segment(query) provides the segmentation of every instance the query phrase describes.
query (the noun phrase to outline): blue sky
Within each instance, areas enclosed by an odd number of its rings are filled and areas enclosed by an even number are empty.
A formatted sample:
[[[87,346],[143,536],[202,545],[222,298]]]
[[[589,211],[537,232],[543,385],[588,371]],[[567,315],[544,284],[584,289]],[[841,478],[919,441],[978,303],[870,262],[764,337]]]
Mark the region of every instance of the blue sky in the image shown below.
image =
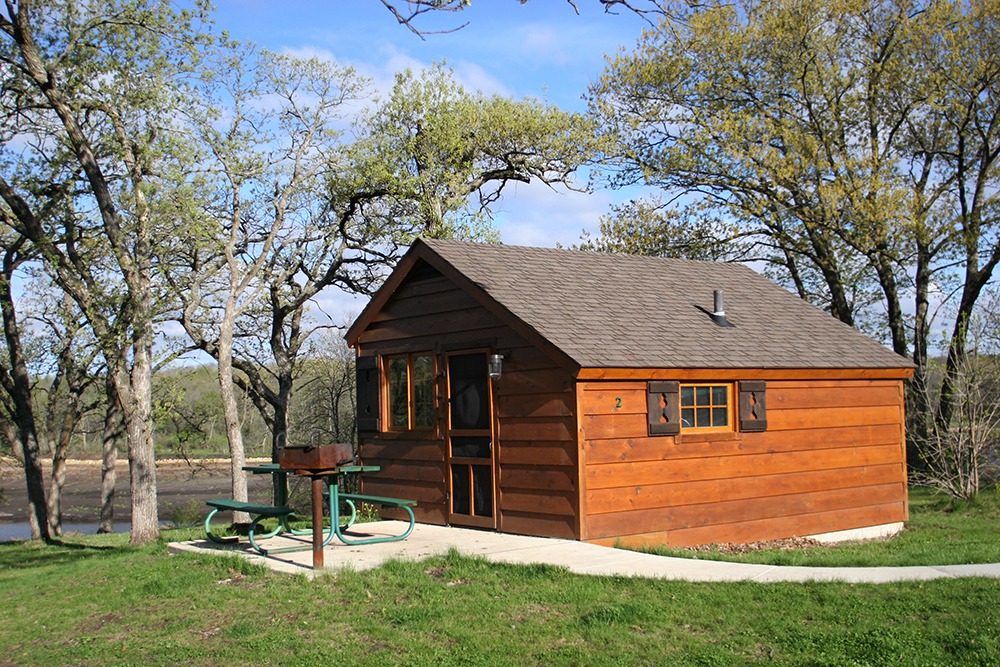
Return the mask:
[[[598,0],[576,0],[580,15],[564,0],[533,0],[522,6],[518,0],[474,0],[469,8],[459,13],[425,14],[417,19],[417,25],[430,31],[468,25],[448,34],[427,34],[423,40],[395,21],[379,0],[217,0],[216,25],[238,39],[253,41],[276,51],[325,58],[353,67],[373,80],[377,88],[388,89],[395,73],[408,67],[417,69],[445,59],[466,88],[518,98],[533,97],[547,100],[565,109],[583,111],[586,105],[581,99],[589,83],[603,71],[605,54],[613,54],[621,45],[632,46],[645,23],[632,13],[605,14]],[[495,222],[505,243],[538,246],[568,245],[578,241],[583,230],[596,231],[600,215],[606,212],[610,203],[626,198],[623,193],[605,191],[583,194],[536,185],[518,185],[511,188],[496,212]]]

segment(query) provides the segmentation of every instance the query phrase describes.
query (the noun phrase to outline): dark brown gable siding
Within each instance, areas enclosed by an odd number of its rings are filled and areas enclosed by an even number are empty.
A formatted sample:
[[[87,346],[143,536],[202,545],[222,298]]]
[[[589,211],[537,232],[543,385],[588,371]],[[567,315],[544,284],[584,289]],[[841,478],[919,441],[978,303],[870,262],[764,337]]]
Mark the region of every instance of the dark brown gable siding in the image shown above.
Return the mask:
[[[542,352],[530,347],[514,347],[501,379],[494,384],[495,406],[499,420],[500,520],[498,528],[502,532],[569,538],[577,538],[576,522],[578,499],[576,464],[576,421],[573,415],[574,398],[572,381],[567,372],[557,367]]]
[[[658,543],[679,546],[724,542],[742,542],[812,534],[904,521],[907,517],[901,380],[767,381],[767,432],[648,437],[645,382],[580,382],[578,392],[582,409],[584,502],[583,540],[607,544]]]
[[[498,420],[497,474],[499,480],[498,529],[504,532],[577,538],[576,429],[572,410],[574,399],[570,375],[443,276],[423,272],[402,284],[359,337],[358,346],[363,356],[400,352],[427,350],[435,353],[441,371],[445,352],[487,347],[510,353],[501,379],[493,384],[495,414]],[[361,456],[364,463],[382,466],[379,474],[364,476],[365,493],[418,500],[415,514],[420,522],[444,524],[448,516],[445,428],[445,385],[442,377],[438,390],[438,427],[433,434],[361,433]]]

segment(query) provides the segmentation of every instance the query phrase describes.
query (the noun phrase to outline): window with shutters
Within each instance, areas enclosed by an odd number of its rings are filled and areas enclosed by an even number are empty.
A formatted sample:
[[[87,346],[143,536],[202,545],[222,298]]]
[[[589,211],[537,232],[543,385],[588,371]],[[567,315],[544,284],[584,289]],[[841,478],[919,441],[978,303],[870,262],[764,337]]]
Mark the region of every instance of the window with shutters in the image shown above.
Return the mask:
[[[648,431],[650,436],[677,435],[684,433],[745,432],[765,431],[767,427],[766,412],[766,383],[762,381],[741,381],[737,383],[706,382],[692,383],[683,383],[676,381],[651,381],[647,383],[648,406]]]
[[[430,429],[434,427],[434,403],[435,367],[433,354],[428,353],[414,353],[384,357],[383,368],[386,378],[386,389],[387,425],[389,430],[415,430]]]

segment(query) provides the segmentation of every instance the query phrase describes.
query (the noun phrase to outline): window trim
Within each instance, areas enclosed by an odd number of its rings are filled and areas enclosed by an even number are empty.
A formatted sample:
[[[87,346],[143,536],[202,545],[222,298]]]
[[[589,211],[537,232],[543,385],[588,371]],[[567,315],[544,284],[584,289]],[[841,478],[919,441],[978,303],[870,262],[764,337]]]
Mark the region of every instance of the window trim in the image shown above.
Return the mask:
[[[437,422],[437,359],[435,354],[428,350],[393,354],[382,355],[382,375],[384,379],[382,395],[385,409],[384,431],[397,433],[406,432],[428,432],[434,430]],[[415,426],[416,414],[414,360],[419,357],[429,357],[432,365],[431,372],[430,394],[431,424],[427,426]],[[407,426],[402,426],[393,425],[392,377],[391,370],[392,361],[401,359],[406,359],[407,407]]]
[[[736,432],[737,428],[735,419],[734,390],[734,382],[727,382],[698,381],[700,382],[680,382],[679,387],[678,406],[680,418],[679,422],[681,434],[722,433]],[[682,397],[684,389],[690,387],[694,388],[703,387],[725,387],[727,396],[726,400],[727,422],[726,426],[685,426],[683,418],[684,409],[698,409],[694,407],[685,408]],[[710,407],[716,405],[712,403]]]

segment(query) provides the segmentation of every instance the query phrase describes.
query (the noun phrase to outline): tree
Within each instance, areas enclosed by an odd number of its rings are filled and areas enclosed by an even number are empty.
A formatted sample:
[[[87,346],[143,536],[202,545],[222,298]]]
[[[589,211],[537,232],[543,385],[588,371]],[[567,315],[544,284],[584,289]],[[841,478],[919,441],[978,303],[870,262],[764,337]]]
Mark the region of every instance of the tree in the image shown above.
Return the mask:
[[[179,319],[196,346],[216,359],[227,436],[230,446],[233,499],[247,501],[245,458],[235,381],[234,344],[240,321],[263,307],[274,275],[288,270],[282,262],[287,247],[302,255],[310,252],[304,246],[322,237],[317,225],[322,223],[315,193],[321,190],[325,172],[334,167],[340,132],[333,129],[346,103],[357,97],[367,83],[352,71],[315,60],[301,60],[235,44],[223,44],[205,60],[199,90],[204,106],[192,114],[191,123],[196,142],[210,157],[197,167],[208,172],[197,186],[207,193],[193,228],[203,236],[182,256],[186,263],[171,280],[180,306]],[[242,363],[242,374],[257,375],[260,371]],[[235,522],[249,521],[245,513],[236,513]],[[298,273],[299,265],[293,265],[290,272]]]
[[[39,430],[32,400],[32,382],[28,368],[28,357],[23,342],[13,290],[14,273],[34,256],[31,244],[25,239],[12,234],[8,228],[0,231],[3,246],[0,258],[0,303],[7,360],[0,367],[0,385],[4,393],[3,403],[11,427],[6,439],[12,442],[24,468],[29,508],[29,522],[33,539],[49,541],[51,537],[48,507],[45,495],[39,440]],[[0,217],[7,218],[7,212],[0,210]]]
[[[335,332],[327,330],[312,339],[311,351],[302,371],[302,379],[297,390],[298,399],[291,415],[294,431],[306,434],[310,443],[353,443],[356,439],[356,393],[355,356],[342,337]]]
[[[916,386],[926,381],[931,289],[949,280],[957,280],[961,295],[937,420],[946,422],[950,404],[947,389],[965,347],[964,324],[1000,256],[997,234],[1000,49],[996,29],[1000,8],[993,0],[968,3],[865,0],[826,0],[820,4],[786,0],[662,4],[666,19],[643,37],[634,53],[618,55],[590,94],[591,108],[619,147],[609,156],[615,185],[642,183],[661,187],[682,204],[694,202],[737,226],[714,238],[717,244],[757,242],[752,258],[770,263],[773,275],[848,324],[868,324],[901,355],[914,355]],[[913,308],[904,308],[904,299],[913,296]]]
[[[159,537],[151,398],[154,328],[157,308],[156,275],[161,238],[181,235],[156,224],[170,218],[157,214],[157,206],[170,204],[156,175],[168,168],[168,156],[179,159],[184,156],[170,140],[174,110],[183,106],[183,83],[202,37],[193,25],[203,7],[177,13],[168,3],[140,0],[105,3],[50,2],[43,5],[5,0],[6,16],[0,16],[2,103],[5,119],[3,139],[5,167],[0,176],[0,192],[8,212],[4,220],[37,248],[57,283],[77,304],[92,329],[106,361],[122,411],[129,453],[132,503],[132,543],[141,544]],[[52,201],[61,202],[56,216],[46,211]]]
[[[947,423],[919,437],[916,444],[926,465],[912,475],[915,483],[931,487],[956,499],[969,500],[978,494],[982,482],[997,471],[997,463],[1000,452],[1000,330],[1000,313],[997,294],[995,290],[985,293],[985,303],[968,323],[970,345],[953,380],[952,391],[953,406]],[[926,404],[933,405],[940,396],[932,394],[923,398]]]
[[[363,138],[356,147],[355,170],[364,177],[384,184],[388,215],[408,220],[411,227],[431,236],[493,236],[486,222],[490,207],[499,200],[509,183],[537,181],[551,186],[573,187],[572,174],[595,154],[597,147],[590,122],[580,115],[564,112],[552,105],[531,99],[516,100],[497,95],[466,92],[443,63],[418,74],[409,69],[396,75],[395,85],[387,100],[361,119],[360,128]]]
[[[51,381],[42,393],[45,397],[44,412],[45,437],[51,454],[52,464],[48,501],[50,527],[55,535],[62,535],[62,492],[65,486],[67,462],[72,441],[84,414],[97,407],[93,396],[87,396],[90,389],[103,380],[103,370],[96,367],[98,353],[93,341],[87,339],[88,331],[71,299],[57,290],[43,288],[42,292],[50,298],[39,304],[40,312],[33,317],[41,326],[42,330],[38,332],[42,345],[55,357],[48,360],[51,373],[36,373],[36,377],[51,376]]]
[[[251,397],[272,433],[272,455],[297,436],[291,432],[290,406],[304,346],[315,328],[331,326],[307,317],[308,306],[323,289],[334,287],[355,293],[369,294],[415,236],[423,234],[472,238],[490,234],[484,214],[508,181],[569,183],[571,172],[593,152],[586,123],[579,117],[540,103],[469,94],[456,84],[450,72],[439,66],[418,78],[409,72],[400,76],[391,97],[356,124],[357,139],[349,143],[333,127],[339,107],[360,93],[363,82],[348,70],[315,61],[300,61],[261,54],[270,66],[262,67],[246,52],[228,66],[227,98],[239,101],[224,134],[205,137],[223,177],[216,191],[223,194],[205,212],[214,222],[202,242],[190,244],[184,267],[172,272],[177,296],[186,304],[179,317],[197,345],[224,364],[223,340],[232,339],[232,381]],[[273,79],[250,82],[247,73],[274,72]],[[281,100],[262,112],[259,99]],[[216,328],[230,320],[225,337]]]

